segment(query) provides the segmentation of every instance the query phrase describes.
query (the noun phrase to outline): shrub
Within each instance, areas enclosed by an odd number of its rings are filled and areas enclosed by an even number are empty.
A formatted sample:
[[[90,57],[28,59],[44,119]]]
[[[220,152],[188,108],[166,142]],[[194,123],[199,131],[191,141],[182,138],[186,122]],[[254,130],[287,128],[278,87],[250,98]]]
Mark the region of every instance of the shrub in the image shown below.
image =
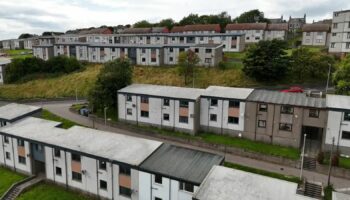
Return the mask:
[[[339,164],[339,154],[338,153],[334,155],[333,154],[332,161],[332,166],[337,166],[338,168]]]
[[[319,164],[323,164],[324,162],[325,157],[324,152],[320,151],[317,156],[317,160]]]
[[[222,61],[221,60],[218,64],[218,68],[222,70],[225,70],[227,67],[226,63]]]

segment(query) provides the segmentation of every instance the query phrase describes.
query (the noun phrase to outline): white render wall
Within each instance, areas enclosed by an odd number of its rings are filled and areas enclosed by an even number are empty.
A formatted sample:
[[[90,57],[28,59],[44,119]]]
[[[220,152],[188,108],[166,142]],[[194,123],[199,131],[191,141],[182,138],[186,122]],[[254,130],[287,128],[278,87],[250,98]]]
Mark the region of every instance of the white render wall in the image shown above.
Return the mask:
[[[350,52],[350,48],[347,48],[347,43],[350,43],[350,38],[348,38],[348,33],[350,32],[350,28],[349,24],[350,20],[350,11],[346,12],[334,12],[333,14],[332,27],[332,34],[330,40],[330,45],[329,52],[336,53],[348,53]],[[336,28],[334,24],[338,24]]]
[[[350,133],[350,121],[344,121],[344,114],[343,112],[335,111],[329,111],[328,114],[328,118],[326,136],[325,143],[329,145],[332,145],[332,139],[334,136],[335,140],[335,144],[336,146],[339,142],[339,146],[346,147],[350,147],[350,140],[345,139],[341,139],[342,135],[342,131],[349,131]]]
[[[3,84],[4,84],[4,75],[3,70],[4,72],[4,68],[1,64],[0,67],[0,85]]]
[[[136,62],[138,65],[155,66],[159,66],[162,62],[163,64],[162,60],[163,58],[161,54],[161,49],[141,48],[137,48],[136,51],[137,56],[136,61]],[[154,62],[152,62],[151,58],[151,54],[152,50],[155,51],[155,55],[156,61]]]
[[[263,39],[267,40],[271,40],[275,39],[284,40],[286,39],[286,32],[288,31],[280,30],[269,30],[265,31],[265,38]]]
[[[29,158],[30,152],[30,146],[29,142],[25,141],[24,142],[25,154],[26,164],[19,163],[18,157],[18,153],[17,149],[18,145],[17,139],[13,138],[12,137],[14,152],[13,152],[15,163],[15,168],[19,170],[26,173],[31,174],[32,172],[31,165],[32,167],[30,156]]]
[[[244,33],[245,35],[245,43],[256,43],[260,41],[260,40],[264,40],[264,30],[232,30],[230,31],[226,31],[226,33]]]
[[[163,98],[149,97],[149,118],[141,117],[141,96],[132,95],[132,101],[130,102],[126,101],[126,94],[118,94],[118,113],[119,119],[124,120],[130,121],[136,123],[138,122],[157,126],[162,127],[162,126],[172,128],[179,129],[191,132],[194,131],[196,121],[195,118],[191,117],[195,114],[195,110],[196,102],[192,101],[189,101],[188,111],[189,111],[188,119],[188,123],[179,123],[179,111],[180,107],[179,105],[180,101],[176,99],[169,98],[170,102],[169,106],[163,106]],[[163,114],[169,114],[169,121],[163,121]],[[127,109],[132,109],[132,115],[127,115]]]
[[[328,46],[328,37],[330,35],[326,32],[303,32],[302,41],[302,45],[322,46]]]
[[[194,194],[186,191],[183,191],[179,189],[179,181],[163,177],[162,178],[162,184],[155,183],[154,178],[155,180],[155,175],[146,172],[140,171],[139,174],[139,181],[140,185],[139,192],[139,200],[154,200],[156,196],[157,197],[162,199],[163,200],[192,200],[192,196]],[[196,192],[198,188],[198,186],[194,186],[194,192]]]
[[[200,124],[203,129],[205,127],[218,129],[237,131],[243,131],[244,129],[245,107],[246,103],[241,101],[240,100],[239,113],[240,111],[239,118],[239,123],[237,124],[232,124],[228,123],[228,122],[229,100],[218,99],[218,105],[216,106],[210,106],[210,98],[201,98]],[[216,114],[217,116],[217,120],[216,122],[212,121],[210,121],[210,114]]]

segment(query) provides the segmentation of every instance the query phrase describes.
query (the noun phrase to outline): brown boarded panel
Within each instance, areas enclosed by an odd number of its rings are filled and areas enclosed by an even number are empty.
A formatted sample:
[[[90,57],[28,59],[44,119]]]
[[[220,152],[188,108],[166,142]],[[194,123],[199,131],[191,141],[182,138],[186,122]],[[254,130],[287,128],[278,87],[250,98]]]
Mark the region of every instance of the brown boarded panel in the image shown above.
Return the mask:
[[[229,108],[229,114],[227,114],[231,117],[239,117],[240,110],[238,109],[240,108]]]
[[[71,161],[71,165],[72,171],[79,173],[81,173],[81,163],[76,161]]]
[[[123,187],[130,188],[131,188],[131,177],[123,174],[120,174],[119,177],[119,185]]]
[[[236,45],[237,44],[237,40],[232,40],[231,43],[232,45]]]
[[[149,111],[149,104],[147,103],[141,103],[141,111]]]
[[[26,147],[18,146],[17,148],[18,154],[19,156],[26,157],[25,148]]]
[[[179,112],[179,116],[181,116],[188,117],[189,113],[188,108],[184,108],[180,107]]]

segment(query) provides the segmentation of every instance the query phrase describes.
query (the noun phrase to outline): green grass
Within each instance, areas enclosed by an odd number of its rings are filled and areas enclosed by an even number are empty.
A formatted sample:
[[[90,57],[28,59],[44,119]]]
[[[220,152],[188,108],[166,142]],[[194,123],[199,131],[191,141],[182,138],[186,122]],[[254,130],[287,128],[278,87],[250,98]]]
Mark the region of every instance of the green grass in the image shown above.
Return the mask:
[[[245,56],[245,52],[225,52],[224,55],[226,58],[231,59],[235,59],[242,60]]]
[[[53,121],[62,122],[62,126],[61,126],[62,128],[67,129],[73,126],[78,125],[80,125],[76,123],[67,119],[60,117],[52,113],[47,110],[43,109],[42,112],[41,118]]]
[[[310,46],[303,46],[304,48],[309,49],[310,52],[321,52],[324,48],[325,47]],[[287,55],[290,56],[292,55],[293,50],[295,50],[295,48],[290,49],[286,50]]]
[[[23,58],[30,57],[34,56],[32,54],[32,50],[23,49],[21,50],[5,50],[4,53],[9,54],[7,55],[11,58]]]
[[[269,155],[278,156],[290,159],[295,160],[299,159],[299,150],[294,148],[289,147],[285,147],[277,145],[273,145],[241,138],[236,138],[228,136],[209,133],[203,133],[205,134],[200,134],[199,137],[204,141],[209,143],[226,145],[229,146],[244,149],[248,151],[261,153],[264,154]]]
[[[20,181],[27,177],[23,175],[22,175],[8,169],[1,167],[0,168],[0,197],[15,183]]]
[[[51,184],[46,183],[42,183],[35,186],[29,190],[20,195],[17,199],[18,200],[93,200],[96,199],[79,193],[68,190],[60,186],[58,186]]]
[[[293,176],[289,176],[277,173],[267,171],[250,167],[245,166],[233,163],[226,162],[225,161],[224,166],[235,169],[261,175],[270,177],[287,181],[291,182],[300,183],[300,179],[297,177]]]
[[[325,193],[324,199],[327,200],[332,200],[332,192],[334,189],[332,185],[328,186],[327,185],[324,189],[324,195]]]
[[[346,169],[350,169],[350,158],[340,157],[339,162],[339,167],[346,168]]]

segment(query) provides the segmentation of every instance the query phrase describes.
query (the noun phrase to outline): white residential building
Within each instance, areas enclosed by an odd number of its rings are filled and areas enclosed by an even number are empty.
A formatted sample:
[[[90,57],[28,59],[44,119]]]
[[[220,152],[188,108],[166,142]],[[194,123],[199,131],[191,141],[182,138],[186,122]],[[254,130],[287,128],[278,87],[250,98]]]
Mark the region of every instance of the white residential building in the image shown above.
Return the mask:
[[[236,136],[243,133],[244,129],[245,111],[246,106],[245,101],[250,94],[254,89],[236,88],[225,87],[215,86],[210,86],[205,90],[201,96],[201,101],[200,106],[201,110],[200,115],[200,124],[201,130],[209,132],[214,132],[220,134],[230,134]]]
[[[265,32],[264,39],[267,40],[271,40],[276,39],[281,40],[285,40],[287,39],[288,29],[288,24],[286,23],[277,23],[275,24],[268,24]]]
[[[302,45],[307,46],[329,46],[330,32],[330,25],[328,24],[304,24],[302,28],[303,35],[302,36]]]
[[[0,57],[0,85],[4,84],[5,69],[7,65],[11,63],[11,60],[6,58]]]
[[[204,90],[202,89],[185,88],[179,87],[154,85],[140,84],[133,84],[118,91],[118,112],[119,120],[142,125],[143,124],[176,130],[195,134],[199,127],[199,97]]]
[[[265,32],[267,28],[267,23],[240,23],[238,24],[228,24],[226,27],[226,33],[245,34],[245,43],[256,43],[262,40],[264,40],[265,36]]]
[[[327,104],[328,114],[327,128],[325,142],[325,148],[329,150],[332,143],[334,137],[334,144],[339,151],[344,154],[350,155],[350,96],[332,95],[327,95],[326,104]]]
[[[342,11],[335,11],[333,14],[333,18],[332,23],[333,21],[331,33],[330,44],[329,52],[332,53],[337,53],[342,55],[346,54],[350,52],[350,10],[346,10]]]

